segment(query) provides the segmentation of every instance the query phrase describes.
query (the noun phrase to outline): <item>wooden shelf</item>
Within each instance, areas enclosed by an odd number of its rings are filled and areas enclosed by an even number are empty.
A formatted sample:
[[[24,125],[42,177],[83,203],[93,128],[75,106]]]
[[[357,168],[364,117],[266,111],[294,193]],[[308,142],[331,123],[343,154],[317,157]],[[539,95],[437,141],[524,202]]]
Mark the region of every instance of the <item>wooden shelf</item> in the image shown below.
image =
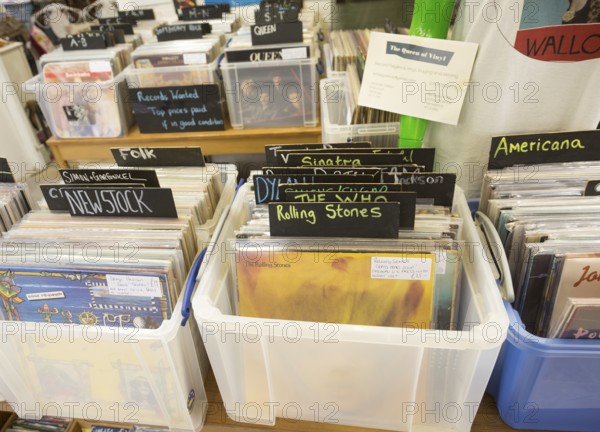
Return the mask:
[[[81,160],[90,161],[109,161],[113,160],[110,149],[114,147],[137,147],[150,146],[159,147],[200,145],[204,155],[260,154],[264,152],[264,145],[303,143],[320,143],[322,139],[321,126],[313,127],[266,128],[240,130],[228,128],[224,131],[206,132],[190,132],[159,134],[141,134],[135,125],[126,137],[118,138],[66,139],[50,138],[48,142],[57,163],[65,168],[67,161]]]

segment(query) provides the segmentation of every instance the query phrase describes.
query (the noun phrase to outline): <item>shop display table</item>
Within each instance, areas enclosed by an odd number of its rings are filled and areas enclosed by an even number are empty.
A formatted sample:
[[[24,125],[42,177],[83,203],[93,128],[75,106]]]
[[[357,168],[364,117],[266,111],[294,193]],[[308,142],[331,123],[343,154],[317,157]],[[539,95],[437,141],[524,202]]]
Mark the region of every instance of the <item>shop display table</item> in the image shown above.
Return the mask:
[[[320,126],[314,127],[299,127],[244,129],[233,129],[229,127],[224,131],[206,132],[192,132],[157,134],[141,134],[137,126],[133,126],[127,136],[120,138],[62,139],[50,138],[48,144],[54,156],[56,163],[63,167],[67,167],[67,161],[81,160],[90,161],[109,161],[113,160],[110,149],[114,147],[162,147],[201,146],[204,155],[264,154],[264,145],[306,143],[320,143],[322,139]]]

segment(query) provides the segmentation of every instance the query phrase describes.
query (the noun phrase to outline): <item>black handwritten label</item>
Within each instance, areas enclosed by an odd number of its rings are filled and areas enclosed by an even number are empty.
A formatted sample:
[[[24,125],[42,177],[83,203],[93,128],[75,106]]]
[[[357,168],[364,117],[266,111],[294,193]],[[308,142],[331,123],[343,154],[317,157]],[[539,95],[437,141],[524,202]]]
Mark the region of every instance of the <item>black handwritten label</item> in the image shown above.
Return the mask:
[[[104,426],[91,426],[91,428],[90,432],[129,432],[130,430],[131,429],[125,428],[112,427]]]
[[[224,52],[228,63],[245,62],[261,62],[277,60],[300,59],[306,59],[310,58],[310,47],[307,45],[302,45],[292,46],[276,47],[227,50]]]
[[[365,238],[398,238],[399,224],[399,203],[269,203],[269,210],[270,232],[271,236],[310,237],[342,237]]]
[[[161,167],[184,166],[194,166],[201,167],[205,166],[204,158],[200,147],[145,147],[141,148],[111,148],[111,151],[118,166],[135,167]]]
[[[371,192],[402,192],[402,186],[398,184],[366,183],[343,183],[339,184],[309,183],[282,183],[278,186],[281,192],[279,192],[280,196],[284,196],[288,192]]]
[[[427,199],[432,199],[435,205],[452,207],[457,175],[448,173],[398,173],[396,174],[384,174],[386,181],[395,184],[401,185],[403,191],[411,191],[416,192],[418,200]]]
[[[134,30],[132,24],[105,24],[101,25],[92,25],[90,29],[94,31],[109,32],[113,32],[119,30],[123,31],[124,35],[134,35]]]
[[[155,15],[153,9],[133,9],[129,10],[118,11],[118,15],[121,17],[127,17],[135,19],[139,21],[155,20]]]
[[[516,165],[524,165],[558,163],[586,161],[600,161],[600,130],[582,131],[513,135],[493,137],[489,156],[488,169],[499,169]]]
[[[181,9],[180,12],[180,19],[185,21],[202,20],[219,19],[222,17],[223,13],[230,12],[230,6],[227,4],[212,4],[210,5],[198,5]]]
[[[98,18],[98,20],[99,24],[103,25],[108,24],[129,24],[133,26],[137,26],[137,19],[133,18],[134,17],[123,16],[119,16],[117,17]]]
[[[254,175],[253,179],[256,204],[261,204],[274,201],[279,201],[283,200],[284,195],[279,191],[279,184],[304,183],[322,183],[333,184],[354,182],[363,184],[365,183],[374,182],[375,178],[367,175],[353,176],[329,175]]]
[[[353,176],[360,175],[366,175],[379,178],[382,171],[378,168],[370,167],[274,167],[268,166],[270,167],[263,167],[262,170],[263,174],[268,175],[292,175],[296,174],[311,175],[349,175]]]
[[[584,196],[599,196],[600,194],[600,180],[591,180],[593,181],[588,181],[588,182],[585,189]]]
[[[358,203],[369,202],[375,203],[384,202],[395,202],[400,204],[399,221],[399,225],[400,229],[413,229],[415,221],[417,193],[413,192],[366,192],[285,192],[285,201],[290,202],[354,202]]]
[[[115,184],[141,184],[146,187],[160,187],[160,186],[155,170],[130,170],[108,169],[103,170],[89,169],[61,169],[59,171],[63,181],[66,185],[79,184],[100,184],[104,183]]]
[[[303,42],[303,32],[302,21],[295,22],[277,23],[265,25],[251,25],[251,35],[252,45],[267,45],[283,43],[298,43]]]
[[[337,153],[316,152],[312,153],[290,153],[287,161],[282,165],[287,166],[369,166],[392,165],[414,164],[423,165],[428,170],[433,164],[434,151],[423,153],[415,150],[435,150],[433,149],[413,149],[409,150],[403,149],[407,151],[403,154],[384,154],[380,153],[376,154],[346,153],[341,154]]]
[[[15,183],[14,177],[12,171],[6,158],[0,158],[0,182],[3,183]]]
[[[285,23],[298,22],[301,5],[296,2],[291,2],[285,5],[280,3],[261,3],[259,9],[255,11],[255,23],[258,25],[264,25],[276,23]]]
[[[381,154],[379,155],[393,154],[400,155],[404,157],[407,153],[406,149],[390,148],[349,148],[324,149],[307,150],[303,149],[281,149],[277,151],[276,156],[278,164],[283,165],[287,164],[290,154],[334,154],[342,156],[346,155],[367,154]]]
[[[204,23],[184,23],[182,24],[161,26],[155,29],[155,33],[159,42],[176,40],[199,39],[203,37],[203,35],[207,33],[205,30],[205,26],[210,26],[210,24]]]
[[[119,189],[142,188],[146,185],[133,183],[129,184],[108,184],[89,184],[55,185],[40,185],[40,189],[50,211],[56,211],[69,212],[69,204],[66,198],[63,194],[63,189],[67,188],[69,189],[74,187],[81,188],[104,188]]]
[[[106,37],[102,32],[87,32],[74,35],[69,34],[64,38],[61,39],[61,45],[64,51],[85,50],[94,50],[107,48],[108,45]]]
[[[69,213],[73,216],[96,216],[119,217],[132,217],[177,218],[177,213],[174,201],[172,190],[164,188],[96,188],[66,187],[61,190],[69,205]]]
[[[331,149],[345,148],[358,149],[364,149],[371,148],[371,142],[353,142],[351,143],[325,143],[303,144],[272,145],[265,146],[266,163],[269,165],[277,164],[277,152],[280,150],[308,150]]]
[[[141,133],[166,133],[179,132],[224,130],[225,126],[222,103],[218,85],[214,84],[203,85],[151,88],[128,89],[131,105]]]

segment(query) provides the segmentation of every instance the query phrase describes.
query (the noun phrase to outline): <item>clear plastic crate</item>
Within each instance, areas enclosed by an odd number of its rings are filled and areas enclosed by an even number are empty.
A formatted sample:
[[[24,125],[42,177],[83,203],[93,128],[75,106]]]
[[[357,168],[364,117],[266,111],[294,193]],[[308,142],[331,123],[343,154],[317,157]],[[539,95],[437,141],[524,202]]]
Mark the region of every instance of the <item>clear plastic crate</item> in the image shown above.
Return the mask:
[[[472,247],[472,252],[465,261],[459,319],[460,331],[444,331],[353,325],[339,325],[241,317],[237,316],[235,285],[224,241],[234,236],[234,231],[250,218],[246,192],[250,185],[245,185],[234,202],[215,245],[208,250],[207,266],[192,299],[193,308],[228,415],[235,421],[273,426],[277,417],[403,431],[469,431],[506,333],[508,320],[499,291],[476,232],[464,194],[458,188],[455,197],[455,210],[464,218],[463,237]]]
[[[331,78],[320,80],[321,94],[322,135],[324,143],[331,143],[361,141],[371,141],[375,147],[396,147],[398,143],[399,131],[399,122],[350,125],[351,111],[351,103],[348,97],[348,82],[345,73],[334,72]]]
[[[113,138],[127,135],[133,119],[126,103],[127,89],[123,71],[112,80],[104,82],[70,83],[61,84],[55,83],[43,83],[40,74],[23,84],[22,88],[25,93],[33,93],[45,117],[54,136],[61,139],[84,138]]]
[[[318,70],[319,58],[313,57],[309,59],[287,60],[280,60],[256,63],[250,62],[228,63],[225,59],[221,64],[227,102],[232,127],[236,129],[270,127],[315,127],[318,123],[318,97],[320,72]]]
[[[189,296],[185,295],[197,281],[193,271],[188,286],[184,288],[169,320],[165,320],[158,330],[130,329],[51,323],[0,321],[0,332],[2,339],[0,354],[0,390],[11,407],[21,417],[39,418],[48,415],[97,421],[161,425],[180,432],[198,431],[202,428],[207,408],[207,401],[204,383],[209,366],[204,349],[199,343],[198,327],[191,321],[184,326],[182,309]]]

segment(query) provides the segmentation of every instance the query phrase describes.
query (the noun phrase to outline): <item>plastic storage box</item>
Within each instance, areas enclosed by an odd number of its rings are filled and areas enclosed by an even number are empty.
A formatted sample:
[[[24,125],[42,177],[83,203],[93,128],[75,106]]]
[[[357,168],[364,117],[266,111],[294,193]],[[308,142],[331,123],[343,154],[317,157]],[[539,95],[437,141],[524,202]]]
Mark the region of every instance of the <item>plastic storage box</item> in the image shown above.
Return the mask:
[[[224,60],[221,66],[230,118],[232,127],[238,129],[246,128],[300,126],[313,127],[318,124],[318,103],[319,81],[320,74],[317,67],[319,62],[318,58],[314,57],[309,59],[287,60],[280,60],[257,63],[250,62],[230,63]]]
[[[505,303],[510,321],[507,339],[502,349],[487,390],[495,398],[501,418],[513,428],[524,429],[570,431],[598,431],[600,427],[600,341],[587,340],[583,341],[539,338],[526,331],[518,314],[509,303]]]
[[[348,98],[348,91],[349,85],[345,73],[334,72],[332,78],[322,79],[320,85],[321,93],[322,136],[325,143],[331,143],[361,141],[371,141],[375,147],[397,147],[399,132],[399,122],[371,124],[362,124],[354,125],[350,124],[352,104]]]
[[[442,331],[316,323],[236,317],[236,292],[231,270],[225,240],[233,237],[233,232],[249,218],[246,190],[242,189],[233,204],[216,244],[207,252],[208,264],[194,294],[192,305],[228,415],[235,421],[273,425],[277,417],[403,431],[469,431],[506,333],[508,321],[498,288],[477,237],[463,193],[457,189],[456,208],[465,219],[463,234],[473,246],[472,261],[465,263],[460,310],[460,331]]]
[[[125,79],[125,74],[123,71],[112,80],[103,82],[75,83],[62,84],[54,83],[43,83],[39,74],[23,84],[23,91],[30,93],[34,93],[39,104],[53,134],[57,138],[88,138],[121,137],[127,134],[133,118],[126,104],[127,89]]]
[[[172,431],[198,431],[202,427],[207,407],[204,383],[208,365],[201,346],[195,347],[197,328],[192,322],[182,326],[182,309],[186,297],[183,291],[169,321],[165,321],[157,330],[115,328],[64,324],[0,321],[1,346],[0,353],[0,391],[19,416],[38,418],[47,415],[88,420],[168,426]],[[194,286],[195,277],[190,276],[191,283],[187,290]]]

